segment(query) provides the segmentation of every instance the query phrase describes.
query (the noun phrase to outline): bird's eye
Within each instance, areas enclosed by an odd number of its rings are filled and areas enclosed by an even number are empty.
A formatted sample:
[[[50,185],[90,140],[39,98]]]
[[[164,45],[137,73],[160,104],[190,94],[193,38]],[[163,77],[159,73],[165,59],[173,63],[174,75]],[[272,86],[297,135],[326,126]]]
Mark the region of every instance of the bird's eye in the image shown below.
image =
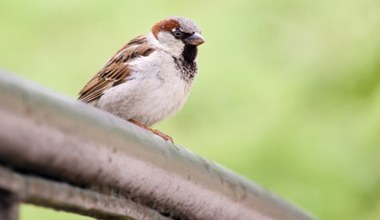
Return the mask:
[[[183,37],[184,33],[179,29],[175,29],[173,32],[173,34],[176,38],[180,38]]]

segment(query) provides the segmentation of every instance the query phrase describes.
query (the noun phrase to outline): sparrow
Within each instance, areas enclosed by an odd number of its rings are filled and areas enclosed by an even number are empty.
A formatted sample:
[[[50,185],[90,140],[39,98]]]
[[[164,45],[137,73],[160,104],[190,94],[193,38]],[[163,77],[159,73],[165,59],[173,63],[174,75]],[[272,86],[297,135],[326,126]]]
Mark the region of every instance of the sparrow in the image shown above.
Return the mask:
[[[84,87],[79,93],[79,100],[92,105],[124,119],[161,137],[165,140],[173,143],[173,139],[169,136],[157,130],[152,129],[151,126],[174,114],[179,111],[186,101],[189,95],[192,83],[197,72],[197,65],[196,61],[197,53],[197,46],[204,44],[204,39],[198,26],[191,20],[181,17],[169,17],[155,24],[147,35],[141,35],[133,39],[123,46],[89,82]]]

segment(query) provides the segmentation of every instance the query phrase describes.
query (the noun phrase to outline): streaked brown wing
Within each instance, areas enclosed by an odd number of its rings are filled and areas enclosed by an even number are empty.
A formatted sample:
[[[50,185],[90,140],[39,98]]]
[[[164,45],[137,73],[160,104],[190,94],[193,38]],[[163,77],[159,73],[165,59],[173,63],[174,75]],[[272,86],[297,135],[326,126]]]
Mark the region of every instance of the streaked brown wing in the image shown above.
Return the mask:
[[[100,98],[106,90],[110,88],[126,81],[126,77],[130,74],[131,70],[128,65],[128,62],[139,56],[147,56],[155,50],[147,43],[145,36],[140,36],[135,38],[128,43],[116,53],[98,73],[88,82],[80,92],[78,99],[84,102],[88,103],[96,100]]]

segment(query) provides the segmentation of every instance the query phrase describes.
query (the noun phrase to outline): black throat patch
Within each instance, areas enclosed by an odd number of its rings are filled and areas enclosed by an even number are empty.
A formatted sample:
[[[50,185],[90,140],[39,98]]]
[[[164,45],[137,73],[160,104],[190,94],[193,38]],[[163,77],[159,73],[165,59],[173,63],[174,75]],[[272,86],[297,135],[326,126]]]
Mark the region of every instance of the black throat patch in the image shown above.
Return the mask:
[[[197,55],[197,47],[192,45],[185,45],[184,49],[182,53],[182,56],[178,58],[174,57],[173,58],[175,62],[177,68],[181,71],[182,75],[181,76],[184,80],[188,81],[192,80],[195,76],[197,72],[197,65],[195,61],[194,61]]]

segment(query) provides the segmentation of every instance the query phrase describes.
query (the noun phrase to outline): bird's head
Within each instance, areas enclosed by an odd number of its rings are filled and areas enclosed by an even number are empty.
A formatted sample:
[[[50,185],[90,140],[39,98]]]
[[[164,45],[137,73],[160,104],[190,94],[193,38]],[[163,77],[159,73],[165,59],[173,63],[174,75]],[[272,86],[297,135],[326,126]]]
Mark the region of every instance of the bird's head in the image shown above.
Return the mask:
[[[194,61],[197,55],[197,46],[201,45],[205,41],[198,26],[192,21],[188,19],[181,17],[170,17],[157,23],[152,27],[152,32],[154,36],[157,40],[161,46],[165,47],[167,51],[175,57],[183,57],[186,61],[190,62]]]

